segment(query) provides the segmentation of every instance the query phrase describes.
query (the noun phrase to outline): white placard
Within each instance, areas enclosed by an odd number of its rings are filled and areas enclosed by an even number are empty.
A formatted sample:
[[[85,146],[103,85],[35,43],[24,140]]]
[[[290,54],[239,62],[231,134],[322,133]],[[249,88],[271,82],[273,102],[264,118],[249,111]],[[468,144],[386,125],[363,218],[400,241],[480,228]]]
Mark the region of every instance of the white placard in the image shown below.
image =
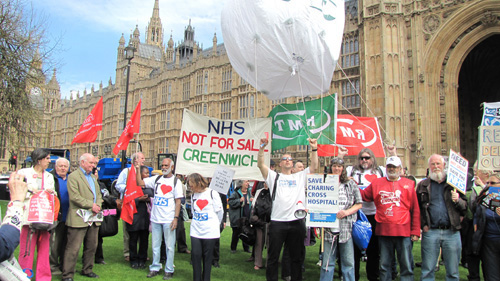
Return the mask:
[[[457,153],[450,149],[450,155],[448,160],[448,164],[447,183],[453,186],[459,191],[464,194],[466,193],[467,182],[468,166],[468,161],[463,157]]]
[[[217,166],[212,177],[209,188],[214,190],[222,194],[227,194],[233,179],[235,172],[234,170],[218,165]]]
[[[306,219],[306,225],[309,227],[318,227],[339,228],[339,223],[335,214],[341,209],[338,201],[339,193],[339,176],[328,174],[324,180],[324,174],[309,174],[307,178],[307,187],[306,198],[308,213]]]

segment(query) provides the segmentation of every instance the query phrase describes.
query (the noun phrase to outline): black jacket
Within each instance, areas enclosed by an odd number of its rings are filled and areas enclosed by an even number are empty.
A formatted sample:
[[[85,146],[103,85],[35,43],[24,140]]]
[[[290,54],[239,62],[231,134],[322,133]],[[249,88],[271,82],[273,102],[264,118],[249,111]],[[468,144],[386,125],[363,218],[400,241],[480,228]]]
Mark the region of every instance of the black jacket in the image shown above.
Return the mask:
[[[451,229],[455,231],[461,229],[461,217],[465,216],[467,208],[467,200],[466,195],[459,192],[460,197],[457,203],[453,202],[451,198],[451,192],[454,188],[446,183],[446,179],[445,178],[444,194],[443,194],[451,225]],[[429,204],[432,199],[430,196],[431,194],[431,178],[426,178],[420,182],[417,186],[417,196],[420,209],[421,222],[421,226],[422,230],[426,225],[430,228],[431,224],[429,211],[428,208]]]

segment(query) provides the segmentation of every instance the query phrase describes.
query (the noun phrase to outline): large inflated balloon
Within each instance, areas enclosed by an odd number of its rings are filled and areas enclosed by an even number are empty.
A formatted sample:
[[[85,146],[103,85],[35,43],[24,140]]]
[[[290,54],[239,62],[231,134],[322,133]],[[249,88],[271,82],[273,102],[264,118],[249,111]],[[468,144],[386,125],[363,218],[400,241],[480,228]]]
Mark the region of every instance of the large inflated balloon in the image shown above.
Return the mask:
[[[328,92],[333,74],[339,55],[342,39],[345,15],[344,6],[344,0],[228,0],[222,12],[221,23],[224,42],[228,56],[233,67],[241,77],[272,100],[295,96],[302,96],[316,95]]]

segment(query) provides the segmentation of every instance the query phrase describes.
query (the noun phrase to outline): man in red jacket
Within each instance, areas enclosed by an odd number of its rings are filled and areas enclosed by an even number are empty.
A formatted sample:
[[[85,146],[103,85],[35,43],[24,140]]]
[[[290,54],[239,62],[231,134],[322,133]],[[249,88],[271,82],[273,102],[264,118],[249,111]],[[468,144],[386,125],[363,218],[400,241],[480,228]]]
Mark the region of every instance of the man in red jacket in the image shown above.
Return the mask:
[[[420,234],[420,212],[416,195],[414,182],[405,178],[400,178],[401,164],[401,160],[396,156],[387,157],[386,166],[387,176],[373,180],[365,190],[361,190],[363,200],[368,202],[373,201],[376,206],[376,212],[375,217],[377,224],[375,235],[377,235],[379,240],[380,258],[380,281],[392,281],[392,272],[391,267],[395,250],[397,253],[398,260],[400,264],[400,281],[413,280],[412,257],[412,241],[418,241]]]

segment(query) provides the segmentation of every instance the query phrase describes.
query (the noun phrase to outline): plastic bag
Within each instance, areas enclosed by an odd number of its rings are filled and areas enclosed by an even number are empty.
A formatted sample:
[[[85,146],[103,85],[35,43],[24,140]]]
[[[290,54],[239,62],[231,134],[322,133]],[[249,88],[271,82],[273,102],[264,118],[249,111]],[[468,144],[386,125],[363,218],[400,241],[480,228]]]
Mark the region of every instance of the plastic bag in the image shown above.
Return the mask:
[[[367,248],[371,238],[372,234],[372,230],[371,225],[364,213],[360,210],[358,210],[357,217],[357,221],[354,222],[352,228],[352,234],[353,240],[356,246],[362,251],[363,251]]]

